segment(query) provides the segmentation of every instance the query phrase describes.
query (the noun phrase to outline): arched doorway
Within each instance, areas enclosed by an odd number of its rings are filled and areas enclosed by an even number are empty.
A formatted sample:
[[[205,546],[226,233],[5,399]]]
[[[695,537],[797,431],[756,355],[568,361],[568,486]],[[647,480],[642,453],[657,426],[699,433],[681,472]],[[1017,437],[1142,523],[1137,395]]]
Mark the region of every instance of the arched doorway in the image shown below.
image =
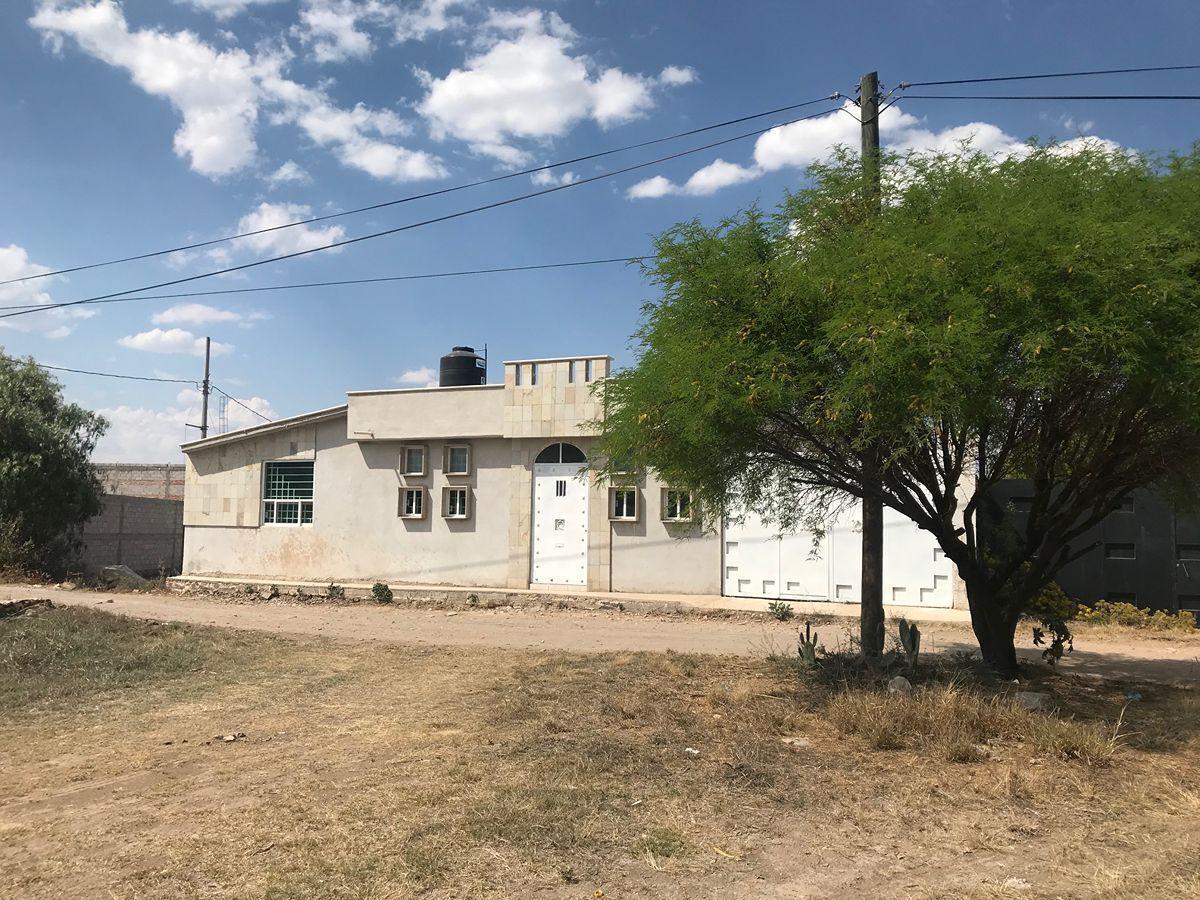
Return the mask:
[[[535,459],[532,476],[533,494],[531,583],[587,586],[588,515],[588,482],[578,474],[586,463],[586,455],[572,443],[559,442],[545,447]]]

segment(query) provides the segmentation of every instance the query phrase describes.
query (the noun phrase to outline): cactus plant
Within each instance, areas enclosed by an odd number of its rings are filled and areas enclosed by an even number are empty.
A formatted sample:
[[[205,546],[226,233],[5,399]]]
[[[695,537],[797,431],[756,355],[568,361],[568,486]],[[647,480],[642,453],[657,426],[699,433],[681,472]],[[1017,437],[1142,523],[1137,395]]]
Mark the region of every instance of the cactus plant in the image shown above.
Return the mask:
[[[800,636],[798,646],[798,654],[801,661],[807,668],[814,668],[817,664],[818,641],[819,637],[817,632],[813,631],[810,622],[806,620],[804,630]]]
[[[900,643],[906,657],[909,669],[915,670],[920,648],[921,633],[916,624],[909,622],[901,617],[898,621]]]

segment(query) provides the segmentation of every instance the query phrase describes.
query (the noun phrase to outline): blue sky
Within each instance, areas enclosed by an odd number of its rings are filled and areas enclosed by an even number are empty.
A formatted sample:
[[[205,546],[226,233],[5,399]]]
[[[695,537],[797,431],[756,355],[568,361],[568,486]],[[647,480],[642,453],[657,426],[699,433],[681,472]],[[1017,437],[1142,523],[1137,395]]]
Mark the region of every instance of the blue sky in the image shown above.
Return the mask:
[[[1200,4],[1185,0],[1130,3],[937,0],[845,5],[803,2],[545,2],[539,5],[437,0],[12,0],[0,6],[0,280],[146,251],[385,200],[632,142],[853,88],[864,70],[878,69],[886,87],[898,82],[1027,72],[1195,63]],[[342,288],[96,306],[88,316],[49,312],[0,321],[0,347],[51,365],[162,377],[199,378],[198,339],[210,334],[222,353],[214,359],[214,382],[272,418],[341,403],[346,390],[419,385],[451,344],[489,344],[495,381],[501,359],[607,352],[629,363],[629,336],[651,291],[634,269],[610,266]],[[655,233],[691,216],[711,222],[756,201],[768,206],[803,181],[803,166],[856,135],[850,116],[834,115],[635,173],[462,219],[197,284],[198,290],[565,261],[642,253]],[[884,141],[900,148],[939,147],[971,134],[980,146],[1003,152],[1028,137],[1099,138],[1142,150],[1186,149],[1196,137],[1194,105],[1055,101],[1018,103],[901,102],[883,119]],[[0,304],[59,302],[161,281],[439,215],[534,189],[524,178],[187,254],[0,287]],[[108,460],[172,460],[196,415],[196,394],[186,386],[61,375],[69,397],[106,415],[114,424],[97,457]],[[978,93],[1199,92],[1200,72],[1019,83]],[[711,140],[708,135],[573,167],[576,178]],[[231,427],[252,424],[252,414],[230,407]]]

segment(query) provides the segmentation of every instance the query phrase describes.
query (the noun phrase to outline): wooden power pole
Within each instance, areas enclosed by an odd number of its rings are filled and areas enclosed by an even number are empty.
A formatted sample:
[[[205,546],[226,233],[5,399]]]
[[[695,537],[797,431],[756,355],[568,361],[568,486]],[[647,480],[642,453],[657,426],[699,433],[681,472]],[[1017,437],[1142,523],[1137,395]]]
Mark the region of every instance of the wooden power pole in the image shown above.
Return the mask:
[[[862,549],[860,637],[863,655],[869,660],[877,659],[882,655],[884,643],[883,576],[883,505],[881,499],[864,490],[862,513]],[[879,108],[879,84],[877,72],[869,72],[860,79],[859,100],[861,127],[861,155],[866,189],[872,194],[876,205],[881,203]],[[865,449],[862,462],[864,486],[876,479],[882,462],[880,448],[871,444]]]
[[[204,373],[202,385],[202,410],[200,430],[202,439],[207,438],[208,434],[208,412],[210,388],[210,363],[211,337],[205,337],[205,352]]]

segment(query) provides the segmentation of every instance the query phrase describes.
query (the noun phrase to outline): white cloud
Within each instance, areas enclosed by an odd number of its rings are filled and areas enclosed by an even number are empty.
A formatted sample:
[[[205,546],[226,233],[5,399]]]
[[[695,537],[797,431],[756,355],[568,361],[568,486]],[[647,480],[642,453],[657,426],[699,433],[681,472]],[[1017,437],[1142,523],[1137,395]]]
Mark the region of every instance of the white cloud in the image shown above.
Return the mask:
[[[346,229],[339,225],[322,227],[310,225],[301,225],[250,236],[239,241],[254,252],[281,255],[327,246],[344,238]],[[241,218],[236,227],[236,234],[274,228],[292,222],[310,218],[313,212],[309,206],[300,204],[262,202],[253,210]],[[340,252],[337,247],[331,252]]]
[[[600,70],[586,54],[572,52],[578,36],[556,13],[527,10],[519,12],[493,12],[480,39],[481,51],[467,58],[462,68],[453,69],[440,79],[421,71],[427,92],[417,109],[427,120],[435,139],[456,138],[467,142],[473,150],[514,166],[525,160],[528,155],[512,142],[525,139],[542,140],[559,137],[580,121],[591,119],[605,127],[644,115],[654,104],[653,89],[683,83],[683,68],[670,67],[657,79],[612,68]]]
[[[85,53],[128,72],[134,83],[148,94],[166,99],[180,112],[183,121],[174,138],[175,152],[197,172],[216,179],[251,167],[257,156],[256,130],[262,113],[268,111],[270,123],[297,125],[315,144],[328,148],[343,164],[384,180],[401,181],[441,177],[447,174],[438,159],[426,152],[409,150],[386,139],[406,134],[406,125],[390,110],[375,110],[359,105],[347,111],[331,101],[323,86],[314,89],[287,78],[285,72],[293,57],[289,50],[281,44],[262,44],[253,55],[237,47],[217,50],[189,31],[130,30],[121,6],[112,0],[95,0],[67,6],[60,0],[44,0],[29,22],[59,52],[68,37]]]
[[[211,13],[219,20],[225,20],[233,17],[253,6],[280,2],[280,0],[181,0],[189,5],[199,10]]]
[[[243,313],[232,310],[218,308],[201,303],[188,302],[175,305],[152,316],[152,323],[158,325],[191,325],[202,326],[211,324],[232,323],[247,327],[270,317],[264,312]]]
[[[853,117],[840,110],[818,117],[774,128],[760,136],[755,143],[752,162],[747,165],[733,164],[720,159],[698,170],[681,185],[660,175],[635,183],[626,193],[630,199],[657,198],[671,194],[706,195],[733,184],[742,183],[784,168],[803,168],[829,156],[836,147],[845,146],[853,150],[859,146],[860,130],[854,103],[847,102],[843,109],[855,113]],[[900,152],[952,152],[969,143],[971,148],[996,157],[1020,155],[1028,152],[1028,144],[990,123],[974,122],[934,131],[923,126],[921,120],[893,105],[884,109],[880,116],[881,141],[887,148]],[[1071,153],[1085,145],[1100,146],[1112,150],[1121,149],[1115,142],[1093,137],[1080,137],[1059,144],[1056,152]]]
[[[438,375],[432,368],[425,366],[419,368],[408,370],[393,379],[398,384],[408,387],[434,387],[438,385]]]
[[[22,332],[39,333],[51,339],[61,339],[71,334],[77,322],[97,315],[95,310],[80,306],[27,313],[0,320],[0,327]],[[41,278],[31,281],[0,285],[0,306],[39,306],[52,304],[54,300],[48,289],[52,278]],[[0,247],[0,281],[36,276],[52,271],[50,267],[32,262],[24,248],[15,244]]]
[[[117,343],[124,348],[148,352],[170,354],[186,354],[203,358],[205,351],[205,340],[184,329],[176,328],[166,329],[155,328],[150,330],[118,339]],[[215,356],[228,355],[234,350],[234,345],[213,341],[211,345],[211,354]]]
[[[161,409],[124,405],[96,410],[110,422],[110,430],[98,443],[93,458],[102,462],[171,462],[181,459],[179,444],[199,437],[198,431],[187,424],[197,424],[200,418],[201,396],[197,389],[183,389],[176,397],[174,402]],[[233,403],[227,403],[226,414],[230,430],[262,424],[262,420],[251,412]],[[279,417],[267,399],[259,397],[238,397],[241,402],[271,419]],[[210,404],[210,424],[216,433],[218,404],[214,400]]]
[[[690,67],[672,66],[665,67],[660,73],[657,80],[662,84],[673,86],[680,86],[692,83],[698,79],[697,73]]]
[[[272,188],[276,188],[286,184],[307,184],[311,182],[311,177],[301,166],[292,160],[288,160],[266,177],[268,185]]]
[[[530,176],[531,180],[534,185],[547,187],[551,186],[571,184],[579,180],[580,176],[570,170],[557,174],[551,170],[546,169],[535,172]]]
[[[321,63],[341,62],[350,59],[366,59],[372,52],[376,43],[371,31],[381,28],[390,31],[394,42],[423,39],[430,34],[461,25],[461,20],[450,13],[454,8],[469,5],[470,0],[420,0],[401,4],[382,0],[305,0],[299,15],[299,21],[293,32],[301,43],[309,47],[312,60]]]
[[[649,199],[662,197],[678,191],[676,186],[664,176],[658,175],[636,183],[628,189],[627,196],[633,199]]]

